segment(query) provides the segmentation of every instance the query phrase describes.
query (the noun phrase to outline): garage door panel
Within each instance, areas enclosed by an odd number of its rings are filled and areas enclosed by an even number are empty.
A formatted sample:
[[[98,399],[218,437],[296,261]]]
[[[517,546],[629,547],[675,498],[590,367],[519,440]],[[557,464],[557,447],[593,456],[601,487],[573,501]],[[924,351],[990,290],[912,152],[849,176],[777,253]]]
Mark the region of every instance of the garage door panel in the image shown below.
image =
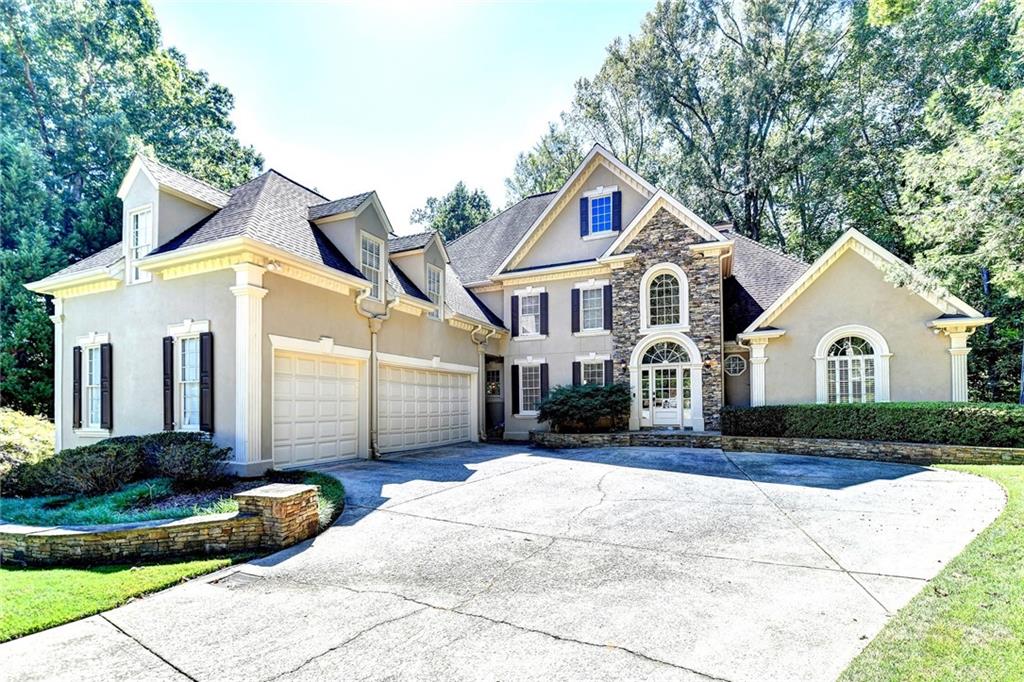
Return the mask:
[[[470,375],[397,367],[384,365],[381,369],[380,377],[381,411],[381,446],[384,452],[464,441],[469,439],[469,409]]]
[[[275,356],[274,394],[273,407],[274,438],[273,453],[275,464],[281,466],[318,463],[357,455],[359,431],[358,426],[360,391],[360,368],[357,363],[333,358],[278,352]]]

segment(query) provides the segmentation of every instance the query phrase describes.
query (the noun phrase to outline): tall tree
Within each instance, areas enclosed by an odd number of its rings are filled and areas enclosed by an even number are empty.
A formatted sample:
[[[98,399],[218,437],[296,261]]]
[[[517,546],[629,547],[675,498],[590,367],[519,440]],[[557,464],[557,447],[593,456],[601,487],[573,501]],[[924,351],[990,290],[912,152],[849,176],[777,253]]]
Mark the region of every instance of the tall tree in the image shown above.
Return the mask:
[[[583,141],[573,125],[567,124],[563,117],[563,124],[549,123],[547,131],[530,151],[518,154],[512,176],[505,180],[507,199],[507,205],[511,205],[528,196],[557,190],[571,175],[584,158]]]
[[[414,209],[410,217],[410,222],[423,225],[439,232],[445,240],[453,240],[491,217],[493,213],[490,200],[482,189],[468,190],[463,182],[459,181],[451,192],[441,197],[429,197],[422,209]]]
[[[0,364],[4,403],[32,412],[46,412],[52,408],[52,336],[43,300],[22,289],[23,282],[36,279],[121,239],[120,210],[115,190],[135,151],[145,149],[204,180],[226,188],[246,180],[263,165],[259,154],[235,140],[229,116],[234,102],[226,88],[209,82],[206,72],[189,69],[182,53],[161,47],[159,26],[149,2],[47,0],[27,3],[16,0],[0,0],[0,120],[4,120],[0,147],[3,223],[0,281]]]

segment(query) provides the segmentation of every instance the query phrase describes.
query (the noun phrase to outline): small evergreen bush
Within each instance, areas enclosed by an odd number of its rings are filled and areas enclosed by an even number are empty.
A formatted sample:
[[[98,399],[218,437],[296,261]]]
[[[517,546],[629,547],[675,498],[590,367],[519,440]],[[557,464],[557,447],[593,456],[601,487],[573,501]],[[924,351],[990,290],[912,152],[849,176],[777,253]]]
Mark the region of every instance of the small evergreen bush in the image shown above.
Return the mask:
[[[181,440],[177,442],[172,442],[156,450],[156,463],[159,474],[172,479],[179,487],[200,487],[221,480],[225,475],[225,464],[232,449],[218,447],[208,440]]]
[[[51,461],[50,472],[54,477],[59,492],[86,495],[93,495],[115,491],[135,479],[143,464],[143,453],[139,441],[120,442],[116,439],[108,439],[95,444],[63,450]]]
[[[749,408],[727,407],[722,410],[722,431],[723,435],[804,438],[823,438],[1003,447],[1024,447],[1024,406],[1004,403],[893,402],[880,403],[813,405],[775,405]]]
[[[537,421],[550,422],[552,429],[558,432],[578,433],[612,431],[624,429],[628,422],[631,398],[630,387],[626,384],[619,383],[608,385],[587,384],[578,386],[567,385],[555,387],[541,403]]]

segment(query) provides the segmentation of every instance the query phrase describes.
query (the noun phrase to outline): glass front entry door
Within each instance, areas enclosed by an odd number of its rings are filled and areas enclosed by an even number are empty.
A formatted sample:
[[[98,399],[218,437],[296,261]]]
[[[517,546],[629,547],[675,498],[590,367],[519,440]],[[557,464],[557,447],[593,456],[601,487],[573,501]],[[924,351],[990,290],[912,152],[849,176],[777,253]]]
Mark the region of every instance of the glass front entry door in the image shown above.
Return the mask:
[[[654,426],[680,426],[680,369],[676,367],[653,367],[650,385]]]

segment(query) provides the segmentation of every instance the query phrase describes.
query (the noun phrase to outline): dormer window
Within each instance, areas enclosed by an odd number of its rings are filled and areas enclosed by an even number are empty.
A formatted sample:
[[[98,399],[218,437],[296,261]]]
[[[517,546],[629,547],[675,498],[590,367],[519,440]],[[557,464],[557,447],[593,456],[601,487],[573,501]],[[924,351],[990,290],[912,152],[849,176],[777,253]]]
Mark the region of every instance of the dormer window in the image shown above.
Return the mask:
[[[601,239],[615,236],[621,229],[622,193],[615,187],[606,187],[602,186],[584,193],[580,200],[580,236],[584,239]]]
[[[442,314],[444,303],[444,286],[442,273],[440,269],[432,265],[427,265],[427,297],[438,306],[436,310],[430,312],[427,316],[433,319],[442,319]]]
[[[126,270],[128,284],[150,281],[150,274],[140,270],[135,264],[152,250],[152,209],[147,207],[130,212],[128,220],[129,262]]]
[[[361,238],[360,261],[360,269],[362,273],[372,284],[370,297],[378,301],[382,300],[381,293],[383,287],[382,278],[383,273],[382,266],[383,241],[364,233]]]
[[[591,234],[606,233],[612,231],[612,198],[610,193],[605,195],[591,198],[590,203],[590,215]]]

